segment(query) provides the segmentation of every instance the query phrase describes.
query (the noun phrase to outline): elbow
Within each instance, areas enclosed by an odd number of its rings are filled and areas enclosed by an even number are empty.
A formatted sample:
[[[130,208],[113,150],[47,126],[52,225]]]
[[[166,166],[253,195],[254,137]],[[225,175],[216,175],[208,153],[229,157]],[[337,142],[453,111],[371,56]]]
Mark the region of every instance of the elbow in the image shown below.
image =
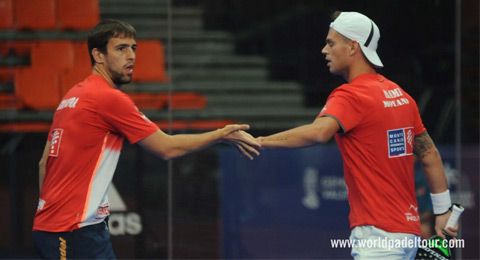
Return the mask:
[[[172,148],[168,149],[169,148],[165,149],[164,147],[164,149],[154,152],[156,155],[164,160],[169,160],[177,158],[181,156],[176,149]]]
[[[331,138],[331,136],[327,136],[324,134],[319,134],[316,139],[315,141],[318,143],[324,144],[328,142]]]
[[[177,158],[179,156],[175,156],[175,154],[171,152],[165,152],[160,155],[159,156],[164,160],[169,160]]]
[[[311,139],[314,143],[318,144],[319,143],[324,144],[328,142],[332,137],[334,133],[332,133],[323,127],[317,127],[317,128],[314,132],[313,130],[313,135]]]

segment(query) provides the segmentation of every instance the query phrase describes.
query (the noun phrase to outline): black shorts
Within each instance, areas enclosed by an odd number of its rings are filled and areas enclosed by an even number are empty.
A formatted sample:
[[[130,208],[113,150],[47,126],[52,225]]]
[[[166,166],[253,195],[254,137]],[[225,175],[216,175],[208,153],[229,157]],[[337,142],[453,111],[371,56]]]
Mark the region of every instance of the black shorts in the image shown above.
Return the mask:
[[[88,226],[69,232],[55,232],[33,231],[33,236],[35,248],[41,258],[46,259],[115,259],[115,257],[110,240],[110,234],[108,230],[108,224],[105,222]]]

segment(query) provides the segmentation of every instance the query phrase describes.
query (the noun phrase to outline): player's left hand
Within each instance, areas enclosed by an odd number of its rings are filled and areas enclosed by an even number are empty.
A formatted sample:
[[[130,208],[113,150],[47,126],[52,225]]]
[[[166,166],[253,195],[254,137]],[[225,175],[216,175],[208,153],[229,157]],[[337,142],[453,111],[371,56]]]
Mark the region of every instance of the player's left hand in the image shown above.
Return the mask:
[[[444,239],[446,238],[444,233],[442,231],[446,232],[448,235],[455,239],[457,237],[458,231],[458,222],[455,227],[443,228],[446,226],[449,216],[450,218],[451,213],[450,211],[446,213],[445,214],[436,216],[435,223],[435,228],[436,234]]]

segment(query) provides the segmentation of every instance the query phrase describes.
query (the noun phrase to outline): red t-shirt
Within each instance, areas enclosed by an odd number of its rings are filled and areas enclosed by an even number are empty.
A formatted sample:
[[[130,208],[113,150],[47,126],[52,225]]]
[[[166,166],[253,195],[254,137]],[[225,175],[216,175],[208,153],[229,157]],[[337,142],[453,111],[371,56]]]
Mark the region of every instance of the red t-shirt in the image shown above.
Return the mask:
[[[340,86],[331,93],[319,116],[329,116],[337,120],[344,133],[337,133],[335,137],[343,158],[344,175],[348,191],[348,198],[350,206],[350,212],[349,219],[351,228],[362,225],[372,225],[389,232],[411,233],[421,235],[420,225],[414,184],[413,157],[414,137],[426,131],[421,120],[415,101],[395,83],[378,74],[363,74],[354,79],[351,83]]]
[[[81,227],[102,222],[109,214],[109,204],[107,194],[120,154],[124,137],[128,139],[130,143],[135,143],[157,131],[158,127],[144,116],[135,106],[132,100],[120,90],[110,87],[106,80],[98,75],[92,74],[82,82],[74,86],[65,96],[56,110],[48,139],[51,144],[46,168],[46,172],[34,221],[33,230],[56,232],[72,231]]]

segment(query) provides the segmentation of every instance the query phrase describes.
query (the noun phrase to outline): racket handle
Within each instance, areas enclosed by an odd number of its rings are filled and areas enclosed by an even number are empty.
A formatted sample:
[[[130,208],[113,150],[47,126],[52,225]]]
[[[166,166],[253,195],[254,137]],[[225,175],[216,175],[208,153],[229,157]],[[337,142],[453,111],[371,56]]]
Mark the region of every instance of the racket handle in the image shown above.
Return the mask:
[[[459,220],[461,214],[463,213],[464,209],[461,205],[455,204],[452,207],[452,212],[449,218],[445,227],[445,229],[449,227],[454,227],[458,221],[458,218]]]

